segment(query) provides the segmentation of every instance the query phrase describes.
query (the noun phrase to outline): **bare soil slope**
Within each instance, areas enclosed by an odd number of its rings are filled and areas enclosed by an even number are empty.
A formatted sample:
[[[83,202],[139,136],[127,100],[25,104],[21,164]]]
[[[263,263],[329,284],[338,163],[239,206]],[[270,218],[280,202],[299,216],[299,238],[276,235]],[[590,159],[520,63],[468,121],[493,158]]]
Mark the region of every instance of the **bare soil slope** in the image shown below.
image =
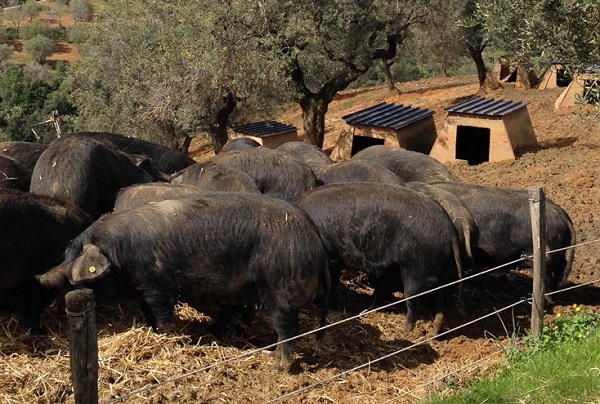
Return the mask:
[[[267,317],[261,314],[243,338],[233,333],[216,337],[210,334],[209,319],[183,305],[180,309],[180,329],[177,335],[160,337],[144,326],[135,303],[126,301],[97,307],[100,351],[100,370],[99,385],[101,402],[126,394],[126,402],[266,402],[279,399],[283,402],[311,403],[316,402],[355,403],[414,402],[424,399],[434,390],[441,392],[488,373],[502,362],[502,345],[506,346],[512,334],[521,334],[529,325],[530,306],[519,302],[531,292],[531,279],[527,271],[486,275],[467,282],[465,296],[469,313],[466,317],[454,312],[448,313],[448,330],[475,321],[438,339],[429,339],[430,321],[419,321],[412,335],[403,335],[404,305],[357,317],[372,306],[371,291],[356,279],[345,279],[347,288],[341,310],[331,312],[330,323],[357,316],[328,330],[321,350],[314,355],[314,337],[301,338],[296,346],[300,364],[293,374],[274,374],[268,352],[254,349],[274,342],[276,337]],[[521,100],[527,103],[539,145],[524,153],[518,160],[472,166],[457,163],[448,167],[463,181],[525,189],[533,185],[544,187],[547,197],[564,207],[574,221],[579,243],[600,239],[600,128],[597,121],[585,121],[572,114],[555,112],[553,104],[560,90],[498,90],[483,95],[499,99]],[[0,317],[0,402],[73,402],[69,371],[66,319],[63,313],[49,311],[43,318],[50,332],[48,336],[25,336],[10,317]],[[475,76],[437,79],[400,84],[400,93],[381,88],[345,92],[331,105],[327,118],[326,150],[334,145],[342,127],[341,116],[381,101],[394,102],[433,109],[438,131],[446,116],[443,108],[479,91]],[[559,304],[549,310],[549,319],[559,312],[568,314],[575,303],[587,310],[600,311],[600,284],[595,283],[556,295]],[[600,279],[600,249],[597,243],[578,247],[571,279],[573,287]],[[316,327],[316,312],[307,311],[302,318],[302,328],[306,330]],[[280,118],[301,128],[299,109]],[[160,385],[135,394],[137,390],[154,383]],[[209,154],[197,148],[198,160]],[[475,320],[513,304],[512,308]],[[412,347],[413,343],[424,340],[423,344]],[[230,359],[248,353],[245,357]]]

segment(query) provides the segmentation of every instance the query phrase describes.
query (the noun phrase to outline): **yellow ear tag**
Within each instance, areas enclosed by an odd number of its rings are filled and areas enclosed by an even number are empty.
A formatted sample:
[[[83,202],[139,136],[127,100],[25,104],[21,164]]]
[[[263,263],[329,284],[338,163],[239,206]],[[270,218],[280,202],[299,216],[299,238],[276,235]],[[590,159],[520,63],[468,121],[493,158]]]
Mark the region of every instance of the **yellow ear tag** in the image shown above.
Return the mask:
[[[88,270],[89,270],[90,273],[94,273],[96,272],[96,268],[94,266],[90,266]]]

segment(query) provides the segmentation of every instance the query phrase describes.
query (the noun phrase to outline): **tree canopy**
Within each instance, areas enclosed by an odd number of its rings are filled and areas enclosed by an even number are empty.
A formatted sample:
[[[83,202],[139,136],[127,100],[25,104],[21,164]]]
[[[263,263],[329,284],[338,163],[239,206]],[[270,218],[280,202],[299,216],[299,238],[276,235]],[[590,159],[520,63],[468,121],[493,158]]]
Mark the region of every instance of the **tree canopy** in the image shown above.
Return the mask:
[[[550,61],[559,59],[578,68],[600,63],[600,3],[596,0],[493,0],[493,1],[478,1],[476,15],[483,24],[488,37],[496,48],[502,49],[511,57],[536,63],[546,64]]]
[[[82,128],[133,134],[174,146],[181,145],[186,138],[198,132],[211,132],[221,144],[227,140],[223,115],[229,118],[235,106],[243,106],[252,113],[258,113],[277,102],[277,96],[272,90],[278,81],[269,62],[253,45],[249,32],[232,28],[233,23],[243,27],[248,16],[246,8],[226,7],[226,1],[171,2],[134,0],[117,2],[98,16],[87,41],[82,50],[82,59],[74,68],[70,83],[78,112],[77,125]]]
[[[41,139],[36,139],[36,135],[31,130],[36,124],[46,121],[51,115],[52,111],[58,111],[60,117],[72,115],[74,111],[67,98],[61,83],[63,82],[66,71],[63,64],[59,64],[52,70],[46,66],[33,63],[26,65],[20,65],[12,63],[4,66],[0,70],[0,140],[5,140],[49,142],[56,137],[56,133],[51,125],[44,125],[36,126],[36,132]],[[68,118],[60,121],[63,129],[67,131],[71,129]]]
[[[323,141],[325,113],[334,96],[367,71],[378,60],[394,57],[410,25],[420,21],[427,12],[424,8],[402,6],[399,2],[355,0],[302,2],[270,0],[253,3],[240,0],[186,2],[134,1],[113,2],[97,17],[72,78],[73,98],[79,112],[78,125],[94,129],[146,132],[146,137],[157,137],[172,144],[180,143],[180,139],[199,131],[210,131],[219,145],[227,141],[225,127],[231,115],[258,116],[289,98],[299,103],[303,111],[305,135],[320,147]]]

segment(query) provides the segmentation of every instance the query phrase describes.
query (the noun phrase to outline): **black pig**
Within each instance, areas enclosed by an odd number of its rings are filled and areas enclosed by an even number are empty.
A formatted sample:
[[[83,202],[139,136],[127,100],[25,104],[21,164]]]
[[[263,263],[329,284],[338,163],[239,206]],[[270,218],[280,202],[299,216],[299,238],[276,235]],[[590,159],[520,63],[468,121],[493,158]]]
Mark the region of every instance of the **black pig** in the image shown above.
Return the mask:
[[[86,137],[66,137],[52,142],[39,158],[33,171],[30,189],[32,193],[50,196],[67,202],[74,203],[94,218],[112,210],[117,193],[122,188],[133,184],[152,182],[165,179],[162,174],[154,169],[149,159],[132,156],[113,150],[101,143]]]
[[[10,295],[11,301],[2,303],[14,307],[14,311],[23,315],[23,325],[35,331],[39,330],[39,318],[41,310],[46,302],[41,289],[34,279],[34,275],[42,273],[61,262],[66,245],[90,225],[92,220],[87,214],[74,205],[62,202],[46,196],[36,195],[16,190],[0,189],[0,230],[2,242],[0,244],[0,294],[3,299]]]
[[[481,269],[498,266],[518,259],[525,255],[529,256],[533,254],[533,248],[530,207],[528,191],[522,190],[463,183],[437,183],[432,186],[454,193],[464,203],[473,216],[479,231],[479,239],[473,254],[476,267]],[[546,243],[549,250],[562,249],[576,243],[576,237],[572,222],[566,211],[549,199],[546,199]],[[547,287],[549,291],[553,291],[566,284],[574,259],[574,249],[566,249],[548,255],[546,263]]]
[[[340,268],[362,271],[379,278],[375,290],[375,296],[395,291],[399,285],[403,285],[404,296],[408,298],[432,288],[452,282],[462,276],[461,253],[457,233],[450,219],[441,206],[429,198],[403,186],[368,182],[358,183],[338,183],[325,185],[307,192],[297,199],[296,203],[308,213],[318,227],[329,250],[334,252],[332,258],[332,269],[333,297],[338,282]],[[419,300],[435,309],[434,333],[439,333],[443,324],[444,314],[451,300],[453,287],[445,287],[430,295],[407,301],[406,331],[412,331],[416,318],[416,308]]]
[[[86,137],[101,142],[109,147],[127,154],[144,156],[152,160],[154,168],[160,172],[168,174],[172,174],[183,169],[188,166],[194,164],[195,160],[179,150],[161,145],[138,138],[126,136],[120,134],[100,132],[79,132],[66,135],[72,137]]]
[[[313,171],[316,175],[322,168],[334,163],[332,159],[320,148],[315,145],[300,141],[291,141],[282,144],[275,149],[284,152],[296,157],[306,163]]]
[[[298,334],[298,316],[300,308],[314,299],[321,284],[328,295],[329,287],[328,259],[323,242],[317,229],[308,216],[293,204],[260,194],[213,192],[200,197],[163,201],[104,216],[76,239],[68,249],[63,263],[38,278],[48,288],[58,287],[67,280],[74,285],[92,284],[105,276],[117,276],[125,278],[136,290],[147,317],[159,333],[173,330],[174,304],[178,299],[198,308],[217,305],[250,306],[262,302],[270,316],[280,342]],[[278,370],[287,367],[291,360],[291,343],[283,343],[276,349]],[[321,321],[325,321],[326,304]]]
[[[293,200],[304,192],[315,187],[319,184],[315,175],[309,166],[300,159],[283,152],[262,147],[239,150],[234,150],[214,156],[210,161],[218,164],[225,165],[243,172],[253,178],[260,192],[272,196],[289,201]]]
[[[260,193],[257,185],[254,179],[249,175],[241,171],[224,164],[217,164],[209,161],[205,163],[196,163],[180,171],[173,176],[172,183],[192,185],[200,189],[218,191],[252,192],[256,193]]]

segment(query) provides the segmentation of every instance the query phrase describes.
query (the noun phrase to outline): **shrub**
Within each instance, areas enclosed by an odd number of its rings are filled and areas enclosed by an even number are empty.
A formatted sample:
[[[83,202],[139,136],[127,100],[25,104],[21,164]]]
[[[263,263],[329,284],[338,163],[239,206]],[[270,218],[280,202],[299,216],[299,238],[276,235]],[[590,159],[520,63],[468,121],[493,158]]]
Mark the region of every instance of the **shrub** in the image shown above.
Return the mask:
[[[23,48],[26,53],[36,62],[41,63],[45,61],[47,57],[53,53],[53,42],[51,39],[41,35],[38,35],[25,42]]]
[[[55,41],[62,40],[66,40],[67,36],[65,27],[58,27],[54,28],[42,21],[35,21],[30,23],[22,25],[19,31],[19,35],[20,39],[24,40],[28,40],[38,35],[42,35],[51,39]]]
[[[19,32],[20,39],[25,40],[29,40],[38,35],[41,35],[47,37],[51,37],[51,29],[49,25],[44,22],[40,21],[35,21],[30,23],[22,25]]]
[[[68,35],[68,42],[73,43],[80,44],[86,42],[89,36],[89,27],[88,23],[81,22],[73,26],[70,31]]]
[[[5,31],[5,36],[4,40],[14,40],[19,39],[19,34],[17,30],[13,27],[7,27]]]
[[[8,34],[6,28],[0,24],[0,42],[5,41],[8,39]]]
[[[71,0],[69,8],[71,13],[75,19],[76,22],[89,21],[91,20],[93,13],[93,7],[90,0]]]
[[[0,61],[2,61],[9,60],[12,56],[13,50],[14,52],[14,47],[6,44],[0,44]]]

